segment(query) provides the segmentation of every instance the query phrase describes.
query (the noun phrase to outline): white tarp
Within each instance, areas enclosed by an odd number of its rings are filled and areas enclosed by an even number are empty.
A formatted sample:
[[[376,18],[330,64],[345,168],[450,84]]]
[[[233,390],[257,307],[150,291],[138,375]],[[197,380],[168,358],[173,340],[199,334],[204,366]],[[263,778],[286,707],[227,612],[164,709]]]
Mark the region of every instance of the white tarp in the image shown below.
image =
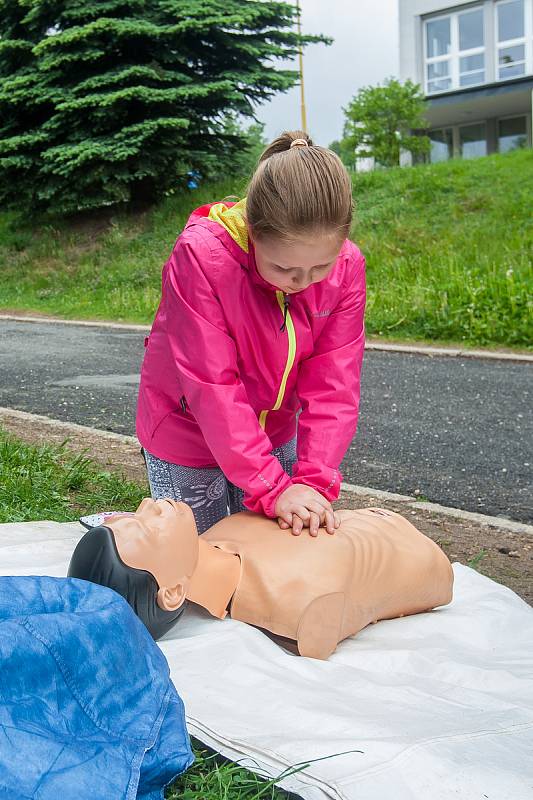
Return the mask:
[[[185,703],[190,731],[207,744],[260,773],[276,776],[293,765],[311,763],[281,784],[307,800],[430,800],[531,800],[533,796],[533,610],[509,590],[466,567],[455,564],[455,597],[451,606],[431,613],[378,623],[342,644],[327,663],[296,657],[283,651],[261,632],[239,622],[214,620],[198,609],[188,610],[177,628],[160,644],[170,663],[173,680]],[[82,531],[78,524],[39,523],[0,525],[0,574],[33,574],[64,575],[73,548]]]

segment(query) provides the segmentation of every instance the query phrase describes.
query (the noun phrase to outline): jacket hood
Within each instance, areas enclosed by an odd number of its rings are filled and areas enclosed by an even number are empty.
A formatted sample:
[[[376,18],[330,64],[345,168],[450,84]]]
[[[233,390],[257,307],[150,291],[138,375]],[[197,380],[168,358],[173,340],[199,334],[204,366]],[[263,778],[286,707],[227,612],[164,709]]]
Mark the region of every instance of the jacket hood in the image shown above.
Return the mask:
[[[249,271],[255,283],[271,291],[281,291],[280,289],[267,281],[261,276],[257,268],[253,243],[249,236],[246,215],[246,197],[237,202],[226,201],[204,205],[194,210],[190,216],[186,225],[186,229],[195,224],[206,226],[214,233],[241,265]]]
[[[246,198],[238,202],[221,202],[205,204],[192,212],[185,226],[185,231],[197,225],[208,230],[217,237],[234,258],[243,266],[248,268],[250,244],[246,219]]]

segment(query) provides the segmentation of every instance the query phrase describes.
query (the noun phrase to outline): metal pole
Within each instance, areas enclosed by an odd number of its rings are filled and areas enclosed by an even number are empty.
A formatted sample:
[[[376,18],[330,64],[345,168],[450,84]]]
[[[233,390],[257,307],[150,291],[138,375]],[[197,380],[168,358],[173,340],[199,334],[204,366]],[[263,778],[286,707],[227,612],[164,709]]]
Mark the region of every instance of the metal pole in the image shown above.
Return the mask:
[[[301,42],[298,49],[299,57],[300,87],[301,101],[301,128],[303,132],[307,133],[306,107],[305,102],[304,84],[303,63],[303,52]],[[301,15],[300,0],[296,0],[297,16],[297,25],[298,35],[301,36]]]

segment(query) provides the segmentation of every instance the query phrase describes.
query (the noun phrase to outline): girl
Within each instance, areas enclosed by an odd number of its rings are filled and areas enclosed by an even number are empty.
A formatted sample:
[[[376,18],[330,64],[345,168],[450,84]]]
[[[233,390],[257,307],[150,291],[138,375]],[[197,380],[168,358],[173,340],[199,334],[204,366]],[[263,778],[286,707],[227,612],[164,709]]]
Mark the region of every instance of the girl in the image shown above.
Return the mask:
[[[280,526],[298,535],[305,526],[313,536],[323,524],[331,534],[338,524],[330,502],[338,497],[341,479],[338,467],[356,431],[364,341],[365,261],[357,247],[347,239],[352,219],[352,183],[339,158],[330,150],[314,145],[304,132],[283,133],[267,147],[250,182],[246,198],[237,203],[217,202],[194,210],[163,269],[161,301],[146,345],[138,400],[137,435],[144,450],[152,497],[181,499],[192,507],[200,534],[229,513],[246,509],[277,518]]]

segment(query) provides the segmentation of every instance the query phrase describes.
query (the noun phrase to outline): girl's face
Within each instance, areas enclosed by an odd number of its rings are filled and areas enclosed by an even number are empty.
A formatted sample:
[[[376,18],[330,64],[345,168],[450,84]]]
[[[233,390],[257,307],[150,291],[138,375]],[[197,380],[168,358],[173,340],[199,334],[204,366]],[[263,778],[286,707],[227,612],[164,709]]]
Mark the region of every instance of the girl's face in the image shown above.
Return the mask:
[[[334,236],[319,232],[288,242],[273,238],[262,238],[253,241],[258,272],[265,280],[287,294],[302,291],[312,284],[320,281],[327,277],[334,265],[344,241],[339,235]]]

